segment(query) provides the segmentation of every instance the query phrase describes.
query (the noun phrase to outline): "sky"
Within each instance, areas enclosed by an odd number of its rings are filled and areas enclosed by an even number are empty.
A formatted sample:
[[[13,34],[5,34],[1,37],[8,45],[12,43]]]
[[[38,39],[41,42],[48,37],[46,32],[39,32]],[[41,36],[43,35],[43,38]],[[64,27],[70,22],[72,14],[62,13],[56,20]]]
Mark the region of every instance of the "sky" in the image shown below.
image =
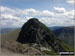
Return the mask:
[[[43,23],[49,27],[54,26],[75,26],[74,20],[75,22],[74,13],[75,11],[74,6],[75,0],[1,0],[3,1],[0,0],[1,15],[0,22],[1,20],[0,26],[3,27],[20,27],[25,23],[31,18],[36,18]]]

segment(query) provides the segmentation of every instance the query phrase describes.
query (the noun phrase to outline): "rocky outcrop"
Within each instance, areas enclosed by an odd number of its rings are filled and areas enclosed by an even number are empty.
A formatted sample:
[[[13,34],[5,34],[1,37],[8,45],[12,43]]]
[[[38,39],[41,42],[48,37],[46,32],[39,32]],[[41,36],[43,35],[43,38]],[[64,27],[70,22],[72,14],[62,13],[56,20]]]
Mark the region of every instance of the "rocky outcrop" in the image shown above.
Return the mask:
[[[63,49],[58,47],[62,47],[61,46],[57,41],[56,43],[56,38],[54,34],[53,34],[51,30],[50,30],[43,24],[38,20],[36,18],[32,18],[26,22],[21,29],[21,30],[17,39],[18,42],[25,44],[26,43],[30,43],[30,44],[34,43],[38,44],[38,47],[42,46],[46,47],[50,47],[51,46],[55,52],[59,51],[63,51]]]

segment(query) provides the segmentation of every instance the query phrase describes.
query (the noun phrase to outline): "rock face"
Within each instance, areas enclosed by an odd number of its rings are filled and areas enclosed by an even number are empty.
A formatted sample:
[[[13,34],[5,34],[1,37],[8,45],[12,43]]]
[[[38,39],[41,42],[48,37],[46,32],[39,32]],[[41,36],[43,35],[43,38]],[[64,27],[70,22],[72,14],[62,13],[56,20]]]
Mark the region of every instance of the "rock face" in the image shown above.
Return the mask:
[[[21,29],[21,30],[17,39],[17,41],[24,44],[27,43],[36,43],[40,46],[46,46],[46,47],[50,46],[56,51],[62,51],[64,49],[58,47],[62,47],[61,46],[57,41],[56,43],[56,38],[52,32],[51,30],[50,30],[43,24],[38,20],[36,18],[32,18],[26,22]],[[56,47],[55,48],[55,46],[56,46]],[[58,48],[59,48],[59,49],[58,50]]]
[[[22,43],[40,43],[44,41],[51,40],[53,43],[54,41],[54,37],[53,39],[52,35],[49,34],[42,24],[43,23],[41,23],[35,18],[30,19],[29,21],[24,24],[21,30],[17,40],[18,41]]]

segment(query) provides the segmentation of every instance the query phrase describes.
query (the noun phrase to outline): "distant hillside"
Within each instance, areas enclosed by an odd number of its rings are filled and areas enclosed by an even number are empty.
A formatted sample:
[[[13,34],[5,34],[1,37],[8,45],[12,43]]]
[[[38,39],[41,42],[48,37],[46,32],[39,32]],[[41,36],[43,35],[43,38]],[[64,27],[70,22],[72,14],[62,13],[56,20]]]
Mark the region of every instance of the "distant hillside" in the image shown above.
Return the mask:
[[[3,44],[7,41],[16,41],[17,38],[20,31],[20,29],[15,29],[17,30],[14,30],[5,34],[1,34],[1,43]]]
[[[66,43],[67,43],[72,46],[74,46],[74,27],[64,27],[54,30],[54,34],[61,40],[62,40]]]
[[[57,29],[64,27],[62,26],[55,26],[51,27],[47,27],[53,31]]]
[[[17,28],[11,28],[7,27],[9,28],[1,28],[1,30],[0,34],[4,34],[10,32],[11,32],[16,29],[19,29]]]

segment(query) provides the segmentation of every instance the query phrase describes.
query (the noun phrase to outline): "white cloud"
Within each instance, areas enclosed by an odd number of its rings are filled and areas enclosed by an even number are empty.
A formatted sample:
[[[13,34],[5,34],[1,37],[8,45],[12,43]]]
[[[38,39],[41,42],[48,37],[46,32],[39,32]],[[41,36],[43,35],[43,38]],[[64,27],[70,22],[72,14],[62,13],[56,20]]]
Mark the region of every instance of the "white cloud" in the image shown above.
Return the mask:
[[[70,25],[74,25],[74,14],[75,10],[68,11],[64,8],[56,7],[54,7],[54,10],[57,12],[55,13],[48,10],[44,10],[40,11],[32,8],[28,9],[23,9],[25,10],[20,9],[16,8],[18,9],[13,9],[6,7],[1,6],[1,16],[0,21],[1,19],[1,25],[8,26],[22,26],[25,22],[31,18],[35,17],[39,18],[39,20],[48,26],[59,26]]]
[[[74,12],[75,14],[75,10],[70,10],[72,11],[69,11],[65,13],[64,13],[67,18],[73,20],[75,19],[74,16],[75,16]]]
[[[32,8],[28,8],[30,9],[25,9],[22,11],[21,12],[22,14],[27,15],[37,16],[39,12],[39,11]]]
[[[14,13],[17,11],[13,9],[11,9],[7,7],[0,6],[1,8],[1,13],[10,13],[8,14]]]
[[[47,10],[43,10],[41,14],[41,16],[51,17],[54,16],[54,13]]]
[[[64,13],[66,11],[65,8],[54,7],[54,10],[58,13]]]
[[[32,8],[21,10],[23,9],[17,9],[19,8],[15,9],[9,9],[11,8],[1,6],[1,12],[4,13],[12,14],[18,16],[24,15],[37,16],[44,16],[49,17],[50,16],[54,16],[54,13],[49,11],[50,10],[46,10],[40,11]]]
[[[74,20],[74,19],[75,13],[74,15],[75,11],[75,10],[72,10],[68,11],[64,8],[62,8],[54,7],[54,9],[56,12],[55,16],[59,18],[65,18],[69,20]]]
[[[66,2],[70,4],[75,5],[75,0],[67,0]]]

